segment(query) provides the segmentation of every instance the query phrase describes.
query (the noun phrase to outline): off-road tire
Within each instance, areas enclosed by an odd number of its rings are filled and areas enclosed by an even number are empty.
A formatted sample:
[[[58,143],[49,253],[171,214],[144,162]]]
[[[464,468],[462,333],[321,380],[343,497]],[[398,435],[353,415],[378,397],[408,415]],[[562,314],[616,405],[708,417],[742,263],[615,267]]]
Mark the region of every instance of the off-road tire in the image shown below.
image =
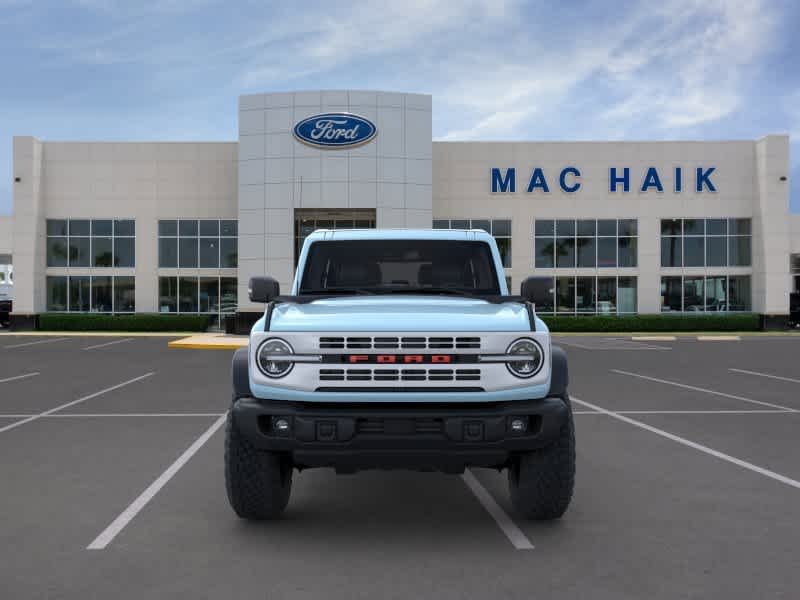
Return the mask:
[[[244,438],[237,428],[231,411],[228,412],[225,442],[225,478],[227,495],[231,506],[237,515],[243,519],[256,520],[274,519],[280,516],[288,504],[291,490],[292,476],[292,466],[285,457],[277,453],[259,450]]]
[[[522,454],[511,465],[508,470],[509,493],[513,509],[523,518],[537,520],[550,520],[560,518],[569,506],[573,493],[575,477],[575,441],[573,417],[569,398],[565,395],[563,399],[568,407],[568,418],[562,427],[556,440],[546,447]]]

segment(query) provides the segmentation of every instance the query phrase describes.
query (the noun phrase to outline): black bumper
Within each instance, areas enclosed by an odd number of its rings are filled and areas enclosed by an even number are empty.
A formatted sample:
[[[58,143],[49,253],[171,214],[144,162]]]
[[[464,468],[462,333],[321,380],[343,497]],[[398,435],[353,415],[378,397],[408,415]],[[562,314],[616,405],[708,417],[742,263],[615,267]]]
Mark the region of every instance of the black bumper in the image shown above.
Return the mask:
[[[556,438],[569,413],[568,405],[559,396],[537,400],[479,404],[327,404],[320,404],[267,401],[247,397],[237,399],[231,408],[237,429],[257,448],[290,454],[295,465],[301,468],[327,466],[343,473],[372,468],[400,468],[460,472],[468,466],[503,467],[514,454],[546,446]],[[527,424],[525,432],[511,431],[511,420],[520,417]],[[275,425],[281,418],[289,423],[288,430],[281,431]]]

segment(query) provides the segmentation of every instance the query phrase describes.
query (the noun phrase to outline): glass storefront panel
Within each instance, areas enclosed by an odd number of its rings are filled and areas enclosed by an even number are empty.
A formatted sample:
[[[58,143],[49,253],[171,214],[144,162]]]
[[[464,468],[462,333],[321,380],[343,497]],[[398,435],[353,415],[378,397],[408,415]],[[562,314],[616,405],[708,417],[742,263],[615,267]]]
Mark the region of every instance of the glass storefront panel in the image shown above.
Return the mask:
[[[706,240],[706,266],[727,266],[727,238],[723,237],[708,237]]]
[[[575,268],[575,238],[556,238],[556,264],[557,268]]]
[[[617,238],[598,238],[597,243],[597,266],[601,268],[604,267],[617,267]]]
[[[199,242],[200,256],[200,268],[219,268],[219,247],[218,238],[200,238]]]
[[[172,313],[177,312],[177,277],[159,277],[159,302],[158,311],[162,313]]]
[[[178,282],[179,302],[179,312],[194,313],[198,312],[198,277],[180,277]]]
[[[135,277],[114,277],[114,312],[135,312]]]
[[[629,237],[625,238],[618,238],[618,267],[636,267],[638,262],[638,255],[637,246],[638,238]]]
[[[684,277],[683,290],[684,311],[695,312],[704,310],[704,300],[705,296],[704,289],[704,277]]]
[[[209,312],[214,313],[219,312],[219,279],[216,277],[201,277],[199,283],[199,312],[207,313]]]
[[[751,296],[751,281],[750,276],[730,276],[728,284],[728,311],[752,311]]]
[[[91,309],[91,292],[90,277],[86,276],[71,276],[69,279],[69,308],[70,312],[89,312]]]
[[[678,267],[682,266],[682,238],[678,237],[661,237],[661,267]]]
[[[196,268],[198,265],[198,238],[179,238],[179,268]]]
[[[177,238],[159,238],[159,268],[177,268],[178,264],[178,242]]]
[[[92,244],[93,266],[98,267],[111,267],[113,264],[113,249],[112,238],[108,237],[92,237]]]
[[[220,252],[221,268],[238,268],[238,242],[237,238],[220,238]]]
[[[598,314],[616,314],[617,310],[617,277],[599,277],[597,283],[597,310]]]
[[[231,313],[236,311],[237,307],[237,279],[234,277],[222,277],[220,280],[220,308],[222,313]]]
[[[107,276],[101,277],[92,277],[91,282],[91,287],[92,305],[91,310],[95,312],[113,312],[113,292],[112,277]]]
[[[537,237],[535,240],[535,264],[536,268],[554,268],[555,243],[552,237],[547,238],[541,237]]]
[[[706,278],[705,287],[705,311],[728,311],[727,300],[727,276],[714,276]]]
[[[703,237],[685,237],[683,241],[684,247],[683,255],[684,259],[683,265],[686,267],[701,267],[705,265],[704,248],[705,246]]]
[[[597,310],[595,285],[596,281],[596,277],[577,277],[576,291],[577,289],[576,308],[578,313],[589,313],[594,314]]]
[[[620,314],[625,313],[637,313],[637,277],[619,277],[618,282],[618,311]]]
[[[46,279],[46,306],[48,311],[67,311],[67,277],[59,276],[48,276]]]
[[[596,265],[596,254],[597,250],[596,245],[596,238],[592,237],[579,237],[577,240],[577,266],[580,268],[594,268]]]
[[[751,266],[751,238],[746,236],[735,236],[729,238],[729,254],[730,266]]]
[[[678,312],[682,311],[682,284],[681,277],[661,277],[661,308],[662,312]]]
[[[558,277],[556,280],[556,313],[574,313],[575,309],[575,277]]]
[[[119,237],[114,239],[114,266],[124,268],[131,268],[135,266],[135,238]]]
[[[67,257],[68,253],[67,246],[67,237],[51,237],[47,238],[46,263],[48,267],[63,267],[67,266]]]
[[[69,267],[90,267],[90,238],[86,237],[69,237]]]

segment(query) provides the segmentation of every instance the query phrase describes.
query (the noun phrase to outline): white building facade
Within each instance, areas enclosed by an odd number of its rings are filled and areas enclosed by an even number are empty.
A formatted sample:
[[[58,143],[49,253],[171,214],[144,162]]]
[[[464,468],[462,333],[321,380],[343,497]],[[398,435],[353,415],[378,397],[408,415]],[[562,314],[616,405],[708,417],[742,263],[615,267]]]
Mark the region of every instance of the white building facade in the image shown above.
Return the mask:
[[[0,217],[0,254],[12,255],[15,276],[12,322],[19,328],[35,326],[36,315],[46,312],[205,313],[218,323],[236,312],[243,324],[263,308],[247,300],[247,281],[254,275],[271,274],[288,290],[301,241],[316,228],[377,227],[400,228],[486,228],[498,241],[513,289],[528,275],[553,277],[553,304],[537,309],[558,314],[617,314],[679,312],[753,312],[764,315],[765,325],[782,326],[789,314],[789,295],[800,282],[800,216],[789,215],[789,136],[771,135],[757,140],[698,142],[432,142],[432,97],[418,94],[341,90],[247,95],[239,98],[239,141],[202,143],[48,142],[29,137],[14,137],[14,209],[11,217]]]

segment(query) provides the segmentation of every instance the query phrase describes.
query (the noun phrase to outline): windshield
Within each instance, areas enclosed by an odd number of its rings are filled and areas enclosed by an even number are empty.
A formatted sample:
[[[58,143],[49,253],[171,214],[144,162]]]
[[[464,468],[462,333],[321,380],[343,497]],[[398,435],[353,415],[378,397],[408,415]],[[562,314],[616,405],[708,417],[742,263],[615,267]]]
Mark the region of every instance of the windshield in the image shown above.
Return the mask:
[[[300,287],[299,294],[374,293],[447,293],[469,295],[500,295],[500,289],[490,246],[484,242],[441,240],[344,240],[315,242],[310,246]]]

